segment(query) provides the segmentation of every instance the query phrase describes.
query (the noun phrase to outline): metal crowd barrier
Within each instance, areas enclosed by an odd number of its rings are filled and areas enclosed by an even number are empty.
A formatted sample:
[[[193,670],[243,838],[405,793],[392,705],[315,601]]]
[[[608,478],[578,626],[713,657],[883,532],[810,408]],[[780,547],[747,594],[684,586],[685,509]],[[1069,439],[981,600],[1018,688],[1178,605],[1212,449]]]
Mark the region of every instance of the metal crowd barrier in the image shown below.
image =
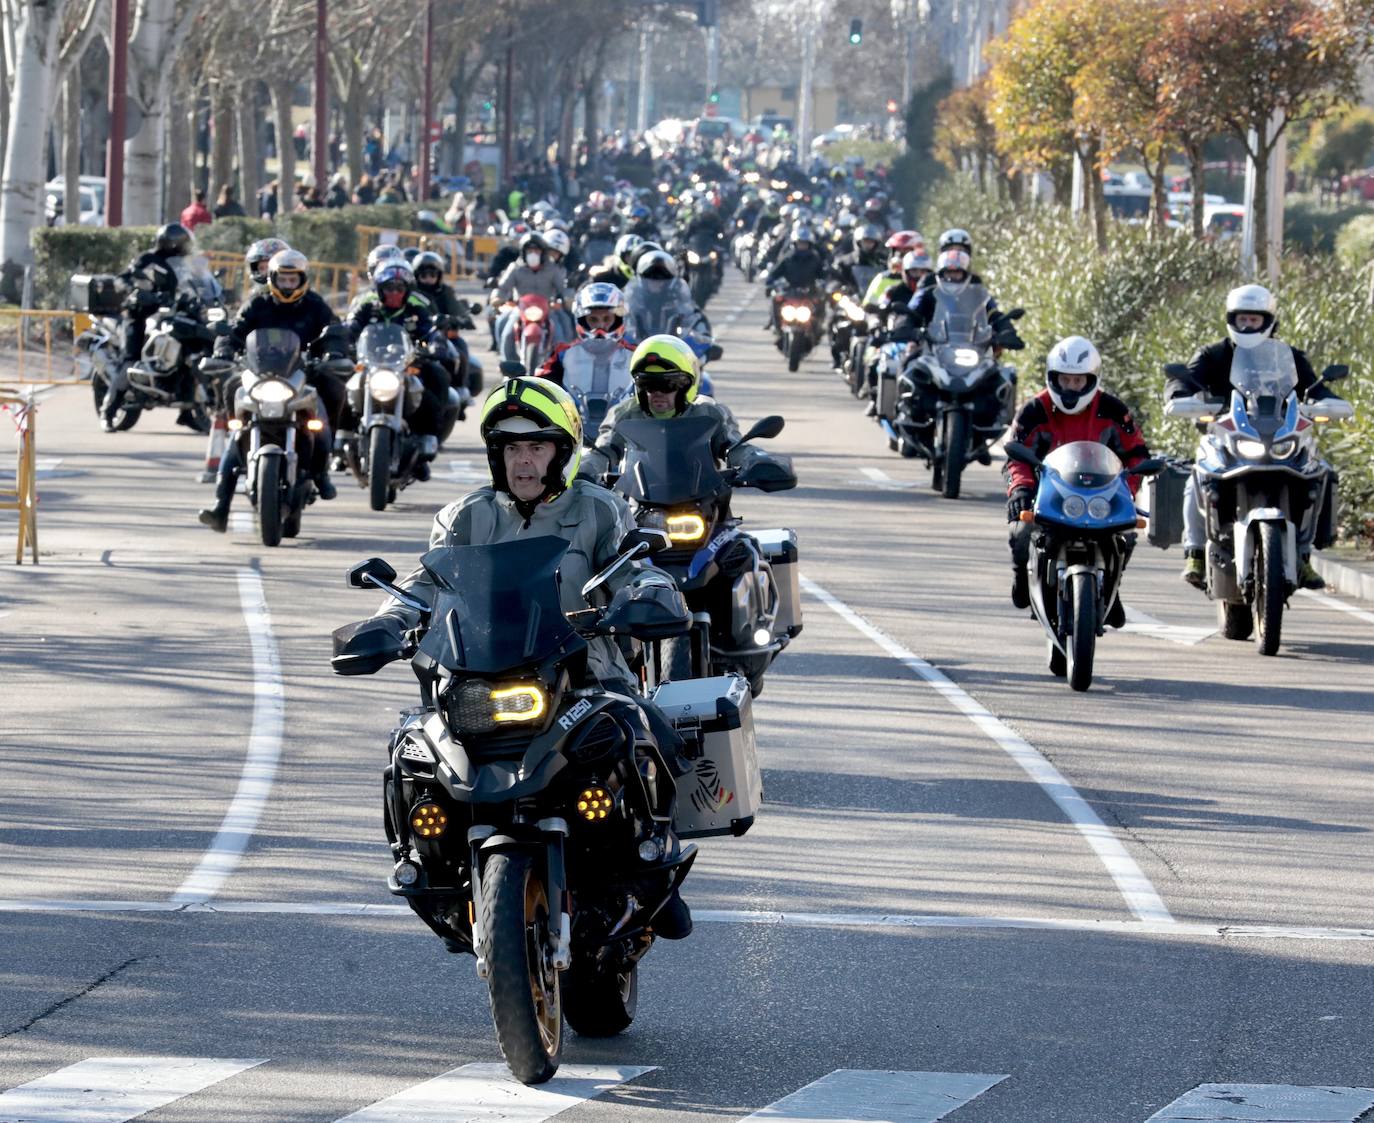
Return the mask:
[[[354,264],[311,261],[311,286],[333,304],[347,304],[356,296],[361,282],[358,268]],[[212,270],[221,276],[224,285],[237,291],[241,302],[252,288],[242,254],[224,251],[205,251],[205,255]]]
[[[55,384],[79,382],[81,378],[76,368],[71,345],[75,338],[90,323],[87,319],[70,311],[30,310],[7,307],[0,309],[0,381],[9,384]]]
[[[416,232],[360,225],[357,229],[358,239],[358,263],[363,266],[369,252],[378,245],[397,245],[404,249],[411,247],[434,250],[446,259],[448,276],[455,279],[468,278],[486,270],[500,245],[500,239],[489,235],[462,236],[453,234]]]
[[[18,529],[16,553],[16,564],[23,564],[25,548],[30,550],[32,563],[39,564],[36,522],[37,501],[36,478],[36,435],[37,393],[32,389],[0,386],[0,410],[12,414],[18,437],[18,444],[14,487],[0,485],[0,510],[14,510],[18,512]]]

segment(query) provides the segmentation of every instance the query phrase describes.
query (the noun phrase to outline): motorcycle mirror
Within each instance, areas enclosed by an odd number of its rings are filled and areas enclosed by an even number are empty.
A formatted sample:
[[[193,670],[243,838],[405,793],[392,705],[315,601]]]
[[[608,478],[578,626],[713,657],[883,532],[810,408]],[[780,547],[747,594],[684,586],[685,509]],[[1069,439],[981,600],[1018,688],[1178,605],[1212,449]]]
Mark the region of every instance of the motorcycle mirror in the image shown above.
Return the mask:
[[[507,377],[516,377],[524,375],[526,371],[524,364],[516,360],[502,360],[499,364],[499,369],[501,374]]]
[[[1166,378],[1175,380],[1186,381],[1190,381],[1190,375],[1186,365],[1178,363],[1170,363],[1165,365],[1163,369]]]
[[[706,355],[707,361],[713,362],[719,360],[723,355],[723,350],[718,344],[712,344],[708,349]]]
[[[1040,459],[1028,448],[1022,444],[1014,442],[1009,442],[1004,445],[1004,450],[1008,460],[1013,461],[1037,468],[1041,465]]]
[[[756,439],[770,439],[775,437],[783,431],[785,424],[785,419],[779,415],[771,415],[758,420],[739,441],[736,445],[743,444]]]
[[[1149,458],[1126,470],[1128,475],[1147,476],[1155,475],[1164,470],[1168,462],[1163,458]]]
[[[1323,371],[1319,381],[1324,382],[1334,382],[1342,380],[1349,376],[1349,367],[1345,364],[1331,364]]]
[[[1018,320],[1024,317],[1026,309],[1018,307],[1010,310],[1007,314],[1007,318],[1011,320]]]
[[[471,314],[475,315],[480,313],[483,309],[483,305],[479,302],[469,302],[468,307]]]
[[[654,528],[638,528],[626,535],[620,543],[618,549],[623,553],[643,544],[651,554],[665,551],[671,548],[672,540],[666,531]]]
[[[396,579],[396,570],[382,558],[374,557],[356,564],[347,571],[347,584],[354,588],[365,588],[379,580],[390,584]]]
[[[627,551],[621,554],[604,569],[592,577],[582,588],[581,593],[584,599],[589,598],[592,593],[605,584],[622,569],[635,559],[648,551],[649,547],[645,542],[640,541]]]

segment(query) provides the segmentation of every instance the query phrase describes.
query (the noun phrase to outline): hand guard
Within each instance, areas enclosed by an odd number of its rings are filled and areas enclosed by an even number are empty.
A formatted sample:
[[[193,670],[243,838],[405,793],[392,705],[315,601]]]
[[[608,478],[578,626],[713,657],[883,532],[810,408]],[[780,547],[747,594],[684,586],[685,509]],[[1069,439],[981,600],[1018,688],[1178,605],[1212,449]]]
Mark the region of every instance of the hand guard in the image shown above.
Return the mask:
[[[1031,489],[1024,487],[1017,487],[1009,495],[1007,503],[1007,516],[1008,522],[1018,522],[1023,511],[1033,510],[1034,504],[1034,494]]]

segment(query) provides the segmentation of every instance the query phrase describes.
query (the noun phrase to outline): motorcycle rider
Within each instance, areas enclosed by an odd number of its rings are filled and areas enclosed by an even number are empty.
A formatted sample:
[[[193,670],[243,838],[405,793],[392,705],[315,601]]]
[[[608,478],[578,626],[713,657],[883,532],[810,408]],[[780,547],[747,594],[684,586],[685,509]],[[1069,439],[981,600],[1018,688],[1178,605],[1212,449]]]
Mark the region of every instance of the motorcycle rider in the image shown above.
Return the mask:
[[[520,259],[511,263],[501,276],[492,292],[491,301],[494,306],[515,301],[527,294],[543,295],[552,304],[561,300],[566,307],[572,305],[573,293],[568,287],[566,274],[559,263],[547,260],[547,246],[539,234],[529,232],[519,240]],[[498,318],[496,333],[498,341],[503,341],[514,314],[512,310],[508,310]]]
[[[934,274],[923,279],[918,290],[910,299],[908,309],[915,327],[922,330],[929,324],[936,310],[936,294],[938,288],[957,293],[971,285],[981,285],[981,279],[971,272],[969,253],[961,248],[953,247],[940,253]],[[999,347],[1010,350],[1022,350],[1025,346],[1016,330],[1012,319],[998,309],[995,299],[989,294],[985,304],[989,325],[995,333],[994,342]]]
[[[409,267],[401,261],[385,261],[373,276],[373,291],[360,295],[349,309],[346,324],[350,341],[355,345],[366,326],[375,323],[400,323],[414,344],[446,354],[448,340],[435,328],[428,299],[415,292],[415,278]],[[413,468],[416,478],[423,482],[430,477],[429,461],[435,456],[448,402],[451,379],[443,364],[431,354],[417,354],[415,361],[424,390],[420,406],[407,421],[413,433],[422,437],[432,437]],[[357,419],[349,416],[345,427],[352,430]]]
[[[569,613],[593,607],[580,595],[583,585],[620,555],[619,544],[636,526],[625,499],[578,476],[583,434],[580,416],[568,391],[544,379],[515,377],[495,388],[484,403],[479,426],[493,482],[438,511],[431,531],[430,548],[493,544],[521,538],[556,536],[570,542],[560,569],[563,609]],[[613,638],[588,637],[587,673],[590,680],[626,697],[625,715],[637,731],[647,725],[677,776],[685,773],[680,740],[656,705],[637,696],[638,686]],[[598,608],[614,599],[645,597],[676,604],[685,619],[687,610],[669,575],[637,561],[592,598]],[[684,939],[693,928],[689,909],[676,892],[652,922],[656,935],[669,939]],[[389,597],[377,615],[394,620],[396,638],[419,624],[419,614]],[[425,570],[420,567],[397,584],[422,601],[431,601],[435,590]]]
[[[656,248],[639,256],[636,266],[636,277],[625,286],[625,297],[630,315],[628,328],[632,338],[641,339],[664,332],[673,327],[680,328],[683,335],[704,347],[711,343],[711,333],[705,318],[694,302],[688,285],[678,276],[676,262],[667,252]]]
[[[790,237],[790,250],[769,271],[765,279],[765,286],[771,294],[769,327],[775,326],[777,319],[776,310],[778,293],[785,287],[802,292],[812,292],[826,271],[826,261],[816,245],[815,234],[811,227],[803,222],[798,222],[792,229]]]
[[[558,345],[541,368],[538,376],[554,381],[574,393],[591,394],[617,400],[634,387],[629,371],[632,348],[624,340],[628,308],[622,290],[607,282],[594,282],[582,287],[575,298],[573,310],[579,338],[576,342]]]
[[[1101,358],[1095,346],[1083,336],[1069,336],[1054,344],[1046,359],[1046,388],[1023,404],[1012,425],[1009,440],[1022,444],[1041,460],[1056,447],[1074,441],[1091,441],[1105,444],[1115,452],[1127,469],[1148,458],[1148,448],[1123,400],[1102,389],[1100,377]],[[1022,512],[1034,509],[1037,481],[1033,467],[1009,459],[1005,469],[1008,480],[1007,514],[1013,573],[1011,600],[1018,610],[1030,607],[1029,581],[1027,571],[1032,523],[1019,521]],[[1106,624],[1117,629],[1125,624],[1124,610],[1119,595],[1107,612]],[[1123,573],[1135,546],[1135,533],[1124,535]],[[1133,497],[1141,484],[1141,476],[1126,476]]]
[[[592,263],[589,267],[589,280],[613,284],[622,290],[635,275],[631,260],[635,252],[644,242],[644,238],[632,233],[622,234],[615,244],[614,254],[601,263]]]
[[[250,281],[254,288],[253,296],[266,291],[269,281],[268,269],[271,258],[280,252],[291,248],[283,239],[273,237],[259,240],[251,245],[245,253],[245,264]]]
[[[172,263],[175,259],[192,255],[194,244],[193,235],[181,223],[171,223],[158,228],[153,248],[137,257],[119,277],[130,292],[124,303],[126,312],[123,337],[124,364],[113,373],[102,406],[102,427],[105,432],[114,432],[114,418],[118,411],[128,382],[125,366],[139,362],[146,337],[146,322],[152,314],[176,298],[178,278]],[[176,423],[194,429],[199,428],[192,410],[182,409]]]
[[[861,298],[868,284],[861,282],[854,270],[882,270],[885,260],[881,229],[872,223],[865,223],[855,228],[852,249],[835,257],[832,263],[832,276]]]
[[[1169,379],[1165,387],[1166,400],[1197,395],[1209,400],[1230,401],[1230,369],[1237,348],[1251,348],[1275,336],[1278,323],[1276,299],[1268,289],[1254,283],[1232,289],[1227,296],[1225,317],[1227,338],[1199,348],[1188,362],[1188,380]],[[1205,517],[1198,503],[1195,477],[1190,473],[1185,485],[1183,542],[1185,563],[1180,579],[1202,590],[1206,583],[1205,545],[1206,537]],[[1320,383],[1307,354],[1295,347],[1291,348],[1298,378],[1297,395],[1314,401],[1338,397],[1325,383]],[[1313,521],[1305,519],[1299,530],[1298,548],[1299,556],[1298,586],[1309,589],[1322,589],[1326,583],[1311,564]]]
[[[459,298],[451,285],[444,281],[444,260],[436,251],[423,251],[415,257],[411,267],[415,278],[415,292],[428,299],[433,308],[436,325],[446,336],[456,355],[456,367],[451,380],[455,386],[469,386],[470,357],[467,343],[457,331],[461,328],[472,328],[471,311],[467,303]]]
[[[310,288],[309,262],[301,252],[288,249],[276,253],[269,262],[267,289],[242,306],[230,331],[217,342],[214,357],[229,360],[244,350],[249,334],[260,329],[278,328],[293,331],[300,340],[302,355],[309,347],[318,358],[348,359],[341,332],[329,330],[339,322],[326,300]],[[312,438],[310,470],[321,500],[333,500],[337,493],[329,475],[329,457],[334,433],[345,404],[345,388],[335,375],[319,367],[309,367],[305,378],[318,394],[328,426]],[[199,512],[199,521],[218,533],[226,532],[228,516],[243,467],[238,440],[230,440],[221,458],[216,485],[216,504]],[[227,410],[232,410],[241,378],[235,374],[224,383],[222,394]]]

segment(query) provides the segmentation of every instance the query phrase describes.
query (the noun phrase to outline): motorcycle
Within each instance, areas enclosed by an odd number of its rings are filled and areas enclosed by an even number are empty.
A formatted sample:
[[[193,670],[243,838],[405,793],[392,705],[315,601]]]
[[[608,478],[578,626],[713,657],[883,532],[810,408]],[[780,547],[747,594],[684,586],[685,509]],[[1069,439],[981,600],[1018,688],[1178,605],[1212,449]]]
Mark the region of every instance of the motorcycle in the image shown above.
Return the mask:
[[[541,294],[528,293],[519,297],[514,309],[514,315],[506,329],[508,337],[505,359],[517,359],[530,371],[538,370],[552,349],[553,345],[550,317],[550,300]]]
[[[438,448],[434,436],[420,436],[410,432],[409,421],[423,400],[423,384],[414,365],[415,350],[402,325],[394,323],[372,323],[364,329],[357,342],[358,365],[346,387],[350,409],[357,422],[356,432],[340,434],[340,451],[359,485],[368,491],[370,509],[380,512],[396,499],[398,492],[417,480],[415,465],[433,458]]]
[[[94,407],[98,419],[103,418],[106,393],[111,382],[122,378],[125,364],[122,349],[122,316],[124,291],[119,277],[112,275],[78,275],[71,278],[71,306],[75,312],[84,313],[91,323],[75,339],[75,360],[78,377],[91,383]],[[143,410],[135,405],[121,405],[112,420],[115,431],[126,431],[136,424]]]
[[[936,287],[935,311],[925,333],[926,344],[897,376],[896,420],[882,423],[888,436],[905,456],[923,456],[932,468],[932,485],[947,498],[959,497],[963,470],[969,462],[991,463],[989,448],[1005,431],[1015,413],[1016,369],[1002,365],[986,312],[987,290],[971,283],[958,292]],[[1007,316],[1018,319],[1024,310],[1014,308]]]
[[[1253,635],[1261,655],[1276,655],[1280,645],[1284,607],[1297,585],[1299,527],[1307,528],[1305,539],[1320,549],[1334,540],[1335,490],[1330,465],[1321,458],[1315,441],[1316,423],[1353,417],[1353,406],[1341,399],[1299,401],[1293,349],[1279,340],[1267,339],[1254,348],[1235,348],[1230,374],[1230,403],[1207,401],[1198,396],[1171,399],[1165,406],[1165,415],[1191,419],[1208,426],[1199,444],[1193,469],[1197,500],[1206,518],[1206,593],[1217,605],[1219,629],[1225,638],[1243,640]],[[1348,376],[1348,367],[1332,364],[1318,382],[1334,382]],[[1187,381],[1187,368],[1170,365],[1165,373]]]
[[[228,423],[231,439],[238,440],[246,469],[245,480],[247,493],[256,513],[262,545],[276,548],[283,537],[294,538],[299,534],[303,509],[315,500],[315,483],[310,473],[302,470],[302,462],[310,463],[313,442],[326,429],[321,406],[314,389],[306,383],[298,336],[291,330],[271,328],[252,331],[246,341],[241,379]]]
[[[866,315],[860,303],[861,298],[877,269],[857,266],[852,269],[856,279],[863,285],[856,294],[844,286],[836,285],[830,290],[831,312],[828,328],[833,368],[847,378],[845,364],[852,351],[852,343],[858,326],[865,323]]]
[[[629,501],[639,526],[667,531],[669,546],[653,554],[653,564],[673,576],[694,614],[691,634],[666,641],[649,652],[645,676],[650,683],[710,677],[723,671],[744,676],[755,696],[761,691],[764,672],[801,629],[796,537],[790,529],[767,530],[746,534],[729,509],[733,488],[748,487],[772,493],[797,486],[789,459],[763,456],[742,467],[719,470],[711,444],[714,419],[691,416],[666,420],[644,418],[621,422],[618,428],[628,447],[613,487]],[[783,418],[772,416],[759,420],[739,442],[774,437],[783,430]]]
[[[391,735],[383,778],[384,825],[394,864],[387,884],[454,953],[474,954],[478,976],[486,982],[497,1041],[514,1077],[530,1085],[550,1080],[561,1062],[563,1019],[582,1036],[611,1036],[628,1028],[636,1014],[639,964],[655,942],[654,920],[692,868],[698,848],[678,839],[742,833],[752,824],[761,796],[748,689],[737,677],[660,688],[654,700],[680,731],[691,772],[678,779],[643,712],[630,698],[582,682],[589,636],[628,635],[650,640],[682,631],[686,614],[679,594],[662,586],[618,592],[607,607],[564,614],[557,574],[568,543],[542,536],[490,545],[434,548],[420,559],[435,588],[430,604],[394,586],[395,570],[378,557],[354,566],[347,578],[351,587],[382,589],[420,614],[420,627],[400,638],[393,622],[373,619],[336,630],[332,668],[341,675],[372,674],[397,658],[409,658],[421,688],[422,706],[405,711]],[[582,589],[589,597],[664,536],[635,530],[622,543],[620,556]]]
[[[101,314],[93,324],[90,337],[77,343],[78,354],[90,355],[89,369],[97,414],[103,416],[103,405],[109,385],[124,390],[113,423],[117,431],[131,430],[145,410],[160,406],[192,411],[198,429],[209,431],[208,407],[212,401],[208,389],[196,376],[199,361],[211,352],[227,320],[222,289],[204,257],[173,257],[168,264],[176,277],[176,289],[169,302],[159,306],[147,317],[145,341],[138,359],[120,354],[121,348],[113,343],[122,329],[112,316]]]
[[[1096,638],[1104,633],[1107,614],[1119,594],[1121,575],[1136,529],[1146,524],[1138,516],[1126,475],[1151,476],[1165,468],[1164,460],[1146,460],[1127,471],[1114,451],[1095,441],[1078,441],[1059,446],[1040,461],[1027,447],[1013,442],[1006,445],[1008,459],[1036,468],[1040,477],[1033,510],[1021,513],[1022,522],[1032,522],[1028,575],[1032,611],[1046,632],[1048,668],[1055,677],[1066,677],[1073,691],[1086,691],[1092,683]]]
[[[813,347],[818,336],[817,302],[814,294],[809,290],[786,288],[775,297],[775,309],[776,345],[786,357],[788,372],[796,372],[803,358]]]

